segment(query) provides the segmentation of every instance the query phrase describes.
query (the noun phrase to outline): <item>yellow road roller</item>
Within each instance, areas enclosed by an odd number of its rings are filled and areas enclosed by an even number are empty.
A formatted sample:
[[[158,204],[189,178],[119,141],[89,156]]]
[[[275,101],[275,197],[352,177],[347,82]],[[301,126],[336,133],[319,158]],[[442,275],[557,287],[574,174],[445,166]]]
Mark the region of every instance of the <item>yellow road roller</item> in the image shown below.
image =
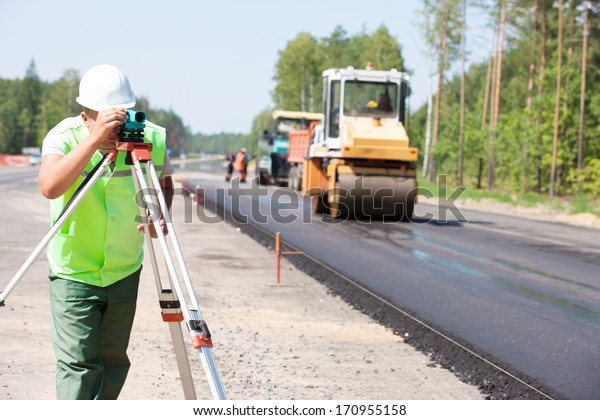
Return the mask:
[[[350,67],[343,69],[328,69],[323,72],[324,85],[323,120],[311,130],[311,137],[301,169],[301,189],[304,195],[311,198],[312,211],[316,213],[326,213],[335,218],[345,217],[392,220],[407,220],[412,217],[417,193],[416,171],[418,155],[418,148],[410,147],[405,125],[407,114],[406,104],[409,91],[409,75],[396,70],[355,69]]]

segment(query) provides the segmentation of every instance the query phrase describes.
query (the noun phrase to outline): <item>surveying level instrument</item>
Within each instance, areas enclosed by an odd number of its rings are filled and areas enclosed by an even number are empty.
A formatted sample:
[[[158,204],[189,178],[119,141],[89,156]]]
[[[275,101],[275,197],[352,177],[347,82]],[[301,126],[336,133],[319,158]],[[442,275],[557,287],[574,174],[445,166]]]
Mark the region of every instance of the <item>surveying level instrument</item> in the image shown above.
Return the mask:
[[[126,162],[131,165],[132,176],[137,194],[136,197],[144,225],[145,236],[156,284],[163,321],[168,323],[184,393],[186,399],[197,399],[182,331],[181,321],[185,321],[193,346],[197,351],[203,367],[214,399],[225,400],[226,396],[211,350],[212,346],[211,335],[206,323],[202,317],[198,303],[169,212],[151,156],[152,144],[143,142],[143,132],[140,136],[139,127],[133,127],[127,135],[123,135],[115,149],[105,155],[78,188],[46,235],[0,294],[0,306],[4,306],[5,300],[33,263],[111,163],[115,162],[118,153],[127,153]],[[151,236],[149,222],[153,225],[161,248],[168,275],[168,287],[164,288],[160,276],[160,272]],[[160,226],[160,216],[164,217],[179,269],[177,269],[164,233]],[[128,111],[128,117],[138,118],[136,122],[144,127],[145,115],[143,117],[132,113],[144,114],[137,111]]]

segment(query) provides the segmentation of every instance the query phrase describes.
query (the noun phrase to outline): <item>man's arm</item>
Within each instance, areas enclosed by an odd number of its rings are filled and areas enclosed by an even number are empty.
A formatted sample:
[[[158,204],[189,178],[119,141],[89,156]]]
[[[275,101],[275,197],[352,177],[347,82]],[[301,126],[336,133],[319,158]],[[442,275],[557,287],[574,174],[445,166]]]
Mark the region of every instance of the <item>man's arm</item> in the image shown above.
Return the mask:
[[[94,127],[89,136],[64,156],[60,155],[47,155],[42,158],[39,175],[38,182],[40,190],[43,196],[49,199],[54,199],[64,194],[75,182],[86,166],[88,162],[101,144],[107,141],[112,132],[124,122],[125,118],[125,110],[117,109],[111,109],[99,113],[94,122]]]

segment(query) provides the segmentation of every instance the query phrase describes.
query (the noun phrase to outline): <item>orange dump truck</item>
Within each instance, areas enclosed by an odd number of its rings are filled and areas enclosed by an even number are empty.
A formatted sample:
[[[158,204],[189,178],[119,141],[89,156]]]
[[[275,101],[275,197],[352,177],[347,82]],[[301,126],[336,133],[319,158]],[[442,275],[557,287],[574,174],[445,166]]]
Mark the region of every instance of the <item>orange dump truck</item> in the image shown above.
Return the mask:
[[[302,184],[302,167],[303,163],[308,157],[309,146],[315,132],[315,127],[321,122],[317,121],[312,121],[308,128],[291,132],[289,136],[288,155],[287,159],[289,164],[288,181],[288,186],[300,192]]]

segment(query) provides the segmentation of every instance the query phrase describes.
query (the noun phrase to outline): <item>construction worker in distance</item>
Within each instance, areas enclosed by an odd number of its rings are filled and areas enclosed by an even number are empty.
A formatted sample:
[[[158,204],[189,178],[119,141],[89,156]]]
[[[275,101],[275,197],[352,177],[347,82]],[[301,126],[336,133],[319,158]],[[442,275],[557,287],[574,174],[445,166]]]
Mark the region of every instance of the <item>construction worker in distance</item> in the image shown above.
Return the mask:
[[[243,146],[236,156],[235,161],[235,166],[239,173],[240,183],[246,183],[247,170],[248,160],[247,153],[247,149]]]
[[[135,199],[136,191],[130,168],[125,162],[126,153],[119,152],[115,161],[91,188],[49,244],[48,251],[53,344],[57,360],[56,385],[58,399],[117,399],[124,384],[130,365],[126,351],[134,318],[143,255],[144,225],[139,223],[139,209]],[[65,119],[48,132],[43,142],[39,182],[40,192],[50,200],[51,221],[55,222],[77,188],[106,152],[113,150],[118,140],[119,127],[125,123],[126,109],[135,106],[135,97],[125,73],[111,65],[97,65],[88,70],[81,78],[77,102],[84,108],[79,115]],[[166,153],[166,134],[165,129],[146,120],[143,141],[152,143],[151,157],[155,165],[166,200],[170,208],[173,193],[172,168]],[[167,233],[165,221],[161,219],[162,232]],[[151,235],[156,238],[154,226],[149,224]]]
[[[235,160],[235,156],[232,152],[228,152],[225,161],[226,168],[226,172],[225,179],[227,182],[231,180],[232,175],[234,167]]]

